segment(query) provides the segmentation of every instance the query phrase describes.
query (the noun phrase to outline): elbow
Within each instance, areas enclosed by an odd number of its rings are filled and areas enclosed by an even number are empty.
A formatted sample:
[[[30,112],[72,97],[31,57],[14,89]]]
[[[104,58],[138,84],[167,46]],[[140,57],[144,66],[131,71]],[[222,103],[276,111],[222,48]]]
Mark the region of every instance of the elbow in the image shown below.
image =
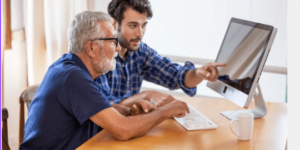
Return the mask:
[[[115,139],[121,141],[125,141],[130,139],[134,136],[130,136],[132,135],[130,130],[129,130],[122,129],[112,134]]]
[[[130,139],[130,137],[125,135],[117,135],[119,136],[114,136],[115,139],[119,141],[125,141]]]

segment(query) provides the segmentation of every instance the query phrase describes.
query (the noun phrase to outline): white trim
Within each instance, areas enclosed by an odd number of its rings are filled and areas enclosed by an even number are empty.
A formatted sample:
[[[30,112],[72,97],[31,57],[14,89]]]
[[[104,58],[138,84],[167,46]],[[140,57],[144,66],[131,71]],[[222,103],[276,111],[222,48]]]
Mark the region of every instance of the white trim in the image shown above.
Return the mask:
[[[162,54],[163,57],[167,57],[171,59],[172,61],[180,63],[185,63],[187,60],[195,64],[201,65],[205,64],[209,62],[215,62],[215,61],[211,59],[195,58],[189,57],[185,57],[170,55]],[[279,74],[283,74],[287,75],[287,68],[285,67],[272,66],[266,65],[265,67],[264,65],[263,72],[265,72]]]
[[[181,91],[182,90],[178,91],[172,91],[167,89],[163,90],[159,89],[161,90],[159,90],[155,88],[142,87],[140,91],[141,92],[150,90],[155,91],[157,91],[171,95],[177,97],[175,96],[182,97],[188,97],[188,95]],[[200,95],[196,95],[192,97],[208,98],[220,98],[218,97],[208,96]],[[221,98],[219,99],[223,99],[225,98]]]

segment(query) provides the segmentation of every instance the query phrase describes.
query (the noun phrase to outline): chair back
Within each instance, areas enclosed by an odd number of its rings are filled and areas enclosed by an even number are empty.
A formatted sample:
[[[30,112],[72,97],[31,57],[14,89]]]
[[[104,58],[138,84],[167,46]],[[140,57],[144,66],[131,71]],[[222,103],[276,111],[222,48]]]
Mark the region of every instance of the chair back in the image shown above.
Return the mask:
[[[8,114],[8,110],[6,108],[2,108],[2,126],[3,124],[2,131],[2,149],[5,150],[10,150],[10,148],[8,142],[8,128],[7,124]]]
[[[39,87],[39,84],[35,84],[35,85],[30,86],[25,89],[20,95],[19,98],[20,108],[20,112],[19,129],[19,145],[23,142],[24,136],[25,117],[25,113],[24,104],[26,104],[28,110],[30,104],[38,87]]]

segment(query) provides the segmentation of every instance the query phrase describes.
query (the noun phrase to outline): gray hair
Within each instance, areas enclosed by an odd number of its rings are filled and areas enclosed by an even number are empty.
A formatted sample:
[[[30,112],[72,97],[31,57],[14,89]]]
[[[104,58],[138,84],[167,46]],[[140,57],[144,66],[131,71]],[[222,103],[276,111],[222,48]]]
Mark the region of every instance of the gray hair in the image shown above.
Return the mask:
[[[96,38],[100,38],[103,36],[105,36],[103,32],[102,33],[100,27],[98,24],[102,22],[109,21],[107,22],[113,23],[113,21],[111,17],[107,14],[103,12],[99,11],[95,12],[88,11],[84,11],[83,13],[77,14],[70,25],[68,29],[68,50],[70,53],[77,54],[81,53],[84,49],[86,43],[90,40],[92,40]]]

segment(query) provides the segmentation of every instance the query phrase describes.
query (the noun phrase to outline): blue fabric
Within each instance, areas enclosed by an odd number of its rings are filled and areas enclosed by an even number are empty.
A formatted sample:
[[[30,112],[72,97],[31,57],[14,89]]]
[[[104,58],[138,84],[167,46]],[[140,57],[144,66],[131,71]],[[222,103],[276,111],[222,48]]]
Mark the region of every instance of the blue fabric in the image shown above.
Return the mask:
[[[119,55],[116,59],[116,69],[96,78],[95,80],[104,90],[113,92],[113,97],[109,100],[117,104],[122,100],[139,93],[141,88],[142,82],[144,80],[163,86],[171,90],[173,90],[181,88],[184,92],[190,96],[194,96],[196,93],[196,88],[187,88],[184,84],[184,79],[187,72],[188,71],[195,68],[192,62],[187,61],[184,66],[172,62],[169,58],[160,56],[157,52],[144,43],[142,41],[137,51],[131,51],[126,53],[127,58],[125,63],[123,58]]]
[[[78,147],[96,134],[102,128],[93,123],[89,118],[102,110],[111,107],[111,106],[106,93],[101,90],[98,84],[93,81],[91,76],[87,69],[80,59],[75,54],[65,54],[51,66],[50,66],[42,82],[36,92],[33,100],[29,108],[27,121],[25,127],[25,135],[24,140],[20,146],[20,149],[40,150],[47,149],[68,149],[73,150]]]

